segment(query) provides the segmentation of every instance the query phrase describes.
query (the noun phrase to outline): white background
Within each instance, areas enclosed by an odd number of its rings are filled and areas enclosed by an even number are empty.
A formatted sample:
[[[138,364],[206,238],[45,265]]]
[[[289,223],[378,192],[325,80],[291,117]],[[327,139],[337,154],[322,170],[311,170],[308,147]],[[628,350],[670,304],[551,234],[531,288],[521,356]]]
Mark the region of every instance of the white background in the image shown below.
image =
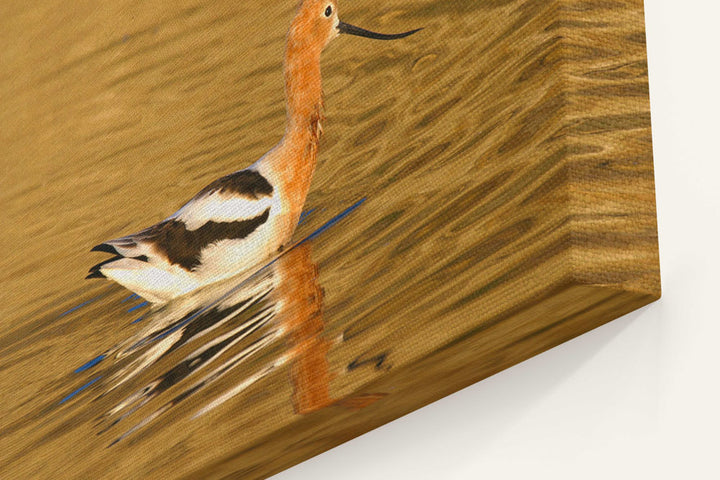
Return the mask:
[[[719,227],[720,215],[720,156],[718,152],[720,101],[720,6],[712,0],[646,0],[646,14],[663,297],[659,302],[633,313],[277,475],[273,480],[464,479],[720,479],[720,316],[718,312],[720,257]]]

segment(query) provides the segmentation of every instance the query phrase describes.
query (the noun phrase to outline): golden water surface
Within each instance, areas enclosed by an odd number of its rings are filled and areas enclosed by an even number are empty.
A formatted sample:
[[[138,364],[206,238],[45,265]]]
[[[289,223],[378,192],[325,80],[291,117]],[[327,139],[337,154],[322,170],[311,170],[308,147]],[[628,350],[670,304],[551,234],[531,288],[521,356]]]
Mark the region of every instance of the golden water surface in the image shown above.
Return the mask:
[[[535,78],[524,69],[521,44],[500,58],[485,47],[500,40],[509,21],[523,38],[545,34],[531,20],[543,17],[544,2],[532,2],[532,15],[525,13],[525,2],[440,0],[340,1],[342,20],[387,34],[424,26],[417,35],[390,43],[342,36],[325,49],[322,62],[327,120],[317,168],[296,241],[318,233],[249,280],[219,285],[202,294],[153,310],[123,288],[104,280],[84,280],[87,269],[105,257],[88,249],[102,241],[137,231],[166,217],[213,179],[251,164],[278,141],[284,129],[282,59],[284,35],[294,12],[295,1],[27,1],[7,0],[0,5],[0,259],[2,326],[0,333],[0,469],[11,478],[165,478],[192,475],[257,442],[294,419],[323,409],[360,410],[392,401],[392,391],[366,391],[362,385],[422,356],[491,312],[477,309],[480,292],[493,293],[499,273],[496,260],[518,254],[505,250],[509,240],[526,234],[532,225],[512,219],[525,187],[543,173],[522,158],[510,132],[543,129],[541,121],[525,126],[518,121],[516,91]],[[542,89],[523,103],[533,106],[543,94]]]

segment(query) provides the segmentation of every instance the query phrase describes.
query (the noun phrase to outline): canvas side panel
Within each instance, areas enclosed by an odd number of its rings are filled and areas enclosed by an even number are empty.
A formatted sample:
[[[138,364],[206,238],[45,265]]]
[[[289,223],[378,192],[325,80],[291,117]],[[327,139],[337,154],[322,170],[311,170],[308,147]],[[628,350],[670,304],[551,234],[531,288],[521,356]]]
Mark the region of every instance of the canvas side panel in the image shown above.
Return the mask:
[[[606,1],[602,0],[563,0],[562,21],[558,28],[565,39],[564,44],[567,115],[568,172],[570,181],[573,240],[573,265],[576,278],[582,284],[604,285],[660,296],[660,282],[647,64],[643,5],[641,0]]]

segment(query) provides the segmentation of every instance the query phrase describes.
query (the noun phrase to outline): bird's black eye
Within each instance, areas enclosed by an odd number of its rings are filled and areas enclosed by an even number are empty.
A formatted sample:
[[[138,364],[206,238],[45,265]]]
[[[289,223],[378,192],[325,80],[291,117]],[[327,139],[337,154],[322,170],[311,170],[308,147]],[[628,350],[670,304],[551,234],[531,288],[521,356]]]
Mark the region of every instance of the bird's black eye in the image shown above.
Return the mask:
[[[330,17],[332,13],[332,6],[327,6],[324,13],[326,17]]]

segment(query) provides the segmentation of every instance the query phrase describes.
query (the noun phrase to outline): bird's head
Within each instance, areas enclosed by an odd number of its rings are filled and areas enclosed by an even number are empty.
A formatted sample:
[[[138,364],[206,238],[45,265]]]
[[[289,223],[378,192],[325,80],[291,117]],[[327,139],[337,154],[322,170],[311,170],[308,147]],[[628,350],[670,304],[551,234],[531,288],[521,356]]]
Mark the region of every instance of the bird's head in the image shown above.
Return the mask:
[[[302,0],[297,14],[292,24],[289,34],[291,40],[298,46],[304,48],[322,50],[332,40],[342,34],[353,35],[382,40],[392,40],[407,37],[422,29],[417,29],[397,34],[382,34],[363,29],[343,22],[339,20],[336,0]]]

